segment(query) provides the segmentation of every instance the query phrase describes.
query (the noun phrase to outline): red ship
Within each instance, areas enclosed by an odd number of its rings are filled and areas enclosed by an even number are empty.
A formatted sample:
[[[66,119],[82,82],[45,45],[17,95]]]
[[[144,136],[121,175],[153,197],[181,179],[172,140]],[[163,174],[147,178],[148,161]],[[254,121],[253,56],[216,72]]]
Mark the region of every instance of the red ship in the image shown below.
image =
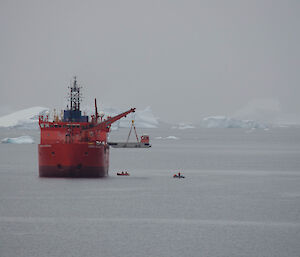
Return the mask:
[[[110,130],[111,124],[132,112],[135,112],[135,107],[116,116],[103,119],[103,115],[99,116],[97,109],[96,98],[95,101],[95,114],[90,117],[82,114],[80,109],[81,95],[80,88],[75,77],[69,94],[70,107],[64,110],[63,117],[59,118],[58,115],[54,115],[53,121],[49,121],[49,116],[39,116],[39,123],[41,134],[40,144],[38,145],[39,165],[39,177],[103,177],[108,175],[109,163],[109,146],[107,142],[107,135]]]

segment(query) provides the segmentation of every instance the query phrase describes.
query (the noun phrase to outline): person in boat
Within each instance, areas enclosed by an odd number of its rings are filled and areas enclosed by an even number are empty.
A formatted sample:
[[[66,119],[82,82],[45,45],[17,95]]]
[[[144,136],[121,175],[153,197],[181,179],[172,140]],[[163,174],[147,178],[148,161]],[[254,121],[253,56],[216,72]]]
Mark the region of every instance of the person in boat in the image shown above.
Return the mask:
[[[184,177],[179,171],[178,173],[173,175],[174,178],[184,178]]]

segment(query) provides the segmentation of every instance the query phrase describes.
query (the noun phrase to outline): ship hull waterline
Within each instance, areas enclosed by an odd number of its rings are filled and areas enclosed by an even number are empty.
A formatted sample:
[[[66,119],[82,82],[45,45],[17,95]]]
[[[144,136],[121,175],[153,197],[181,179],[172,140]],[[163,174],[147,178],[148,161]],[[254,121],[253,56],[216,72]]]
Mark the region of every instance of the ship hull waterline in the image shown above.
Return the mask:
[[[44,145],[40,144],[38,147],[39,157],[39,177],[59,177],[82,178],[99,178],[108,176],[109,162],[109,149],[108,145],[98,145],[87,143],[76,143],[66,144],[56,143],[58,144]]]

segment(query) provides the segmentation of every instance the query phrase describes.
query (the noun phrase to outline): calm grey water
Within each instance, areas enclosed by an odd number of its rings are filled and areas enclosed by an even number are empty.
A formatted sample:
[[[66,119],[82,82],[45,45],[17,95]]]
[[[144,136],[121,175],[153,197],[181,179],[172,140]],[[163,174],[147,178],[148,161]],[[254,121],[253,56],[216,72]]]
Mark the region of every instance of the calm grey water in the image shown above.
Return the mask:
[[[158,129],[145,131],[151,136],[153,147],[149,149],[111,149],[110,164],[110,177],[103,179],[47,179],[38,177],[37,154],[37,144],[22,145],[0,144],[0,257],[69,256],[103,256],[107,257],[126,256],[159,256],[163,257],[190,256],[214,256],[218,257],[265,256],[300,256],[300,129],[278,129],[249,131],[241,129],[196,129],[186,130]],[[10,136],[32,135],[38,143],[38,131],[14,130],[0,130],[0,139]],[[128,130],[111,133],[111,140],[126,139]],[[172,178],[173,172],[182,171],[187,178],[179,180]],[[131,177],[117,177],[116,172],[126,170],[131,173]],[[168,136],[177,136],[179,140],[163,139]]]

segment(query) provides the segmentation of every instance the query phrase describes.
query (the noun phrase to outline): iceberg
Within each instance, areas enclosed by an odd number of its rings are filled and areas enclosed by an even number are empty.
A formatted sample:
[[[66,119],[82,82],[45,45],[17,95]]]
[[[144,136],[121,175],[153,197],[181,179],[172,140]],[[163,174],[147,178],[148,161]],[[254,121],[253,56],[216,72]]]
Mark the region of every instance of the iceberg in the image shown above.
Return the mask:
[[[195,128],[195,127],[189,124],[181,123],[177,124],[179,125],[172,126],[172,129],[181,129],[179,130],[191,129]]]
[[[11,114],[0,117],[0,127],[7,128],[14,128],[37,129],[38,127],[38,119],[39,115],[45,115],[49,114],[49,108],[36,106],[15,112]],[[131,120],[134,119],[135,121],[135,126],[138,128],[157,128],[159,124],[158,119],[154,116],[150,107],[148,107],[143,110],[136,110],[136,112],[120,120],[112,125],[112,130],[115,130],[119,128],[126,128],[131,126]],[[125,110],[121,110],[113,108],[104,108],[102,112],[105,114],[104,118],[107,118],[107,116],[114,116],[120,114]],[[86,113],[88,115],[94,114],[94,109],[89,107],[83,108],[83,113]]]
[[[49,109],[45,107],[42,107],[37,106],[33,107],[18,111],[11,114],[0,117],[0,127],[9,128],[15,127],[22,128],[26,128],[30,129],[34,128],[38,128],[38,119],[39,115],[45,115],[48,113]]]
[[[295,113],[290,113],[284,112],[284,108],[277,98],[259,98],[257,99],[253,99],[245,105],[240,109],[232,114],[231,117],[244,120],[246,119],[253,120],[260,122],[264,124],[269,124],[270,127],[299,127],[300,123],[299,116]]]
[[[158,140],[170,139],[174,140],[178,140],[179,138],[175,136],[168,136],[164,138],[164,137],[159,136],[154,138]]]
[[[235,112],[232,116],[233,118],[240,119],[247,119],[254,120],[259,122],[276,123],[280,122],[280,116],[281,118],[285,116],[282,111],[282,107],[280,102],[276,99],[272,98],[259,98],[257,99],[253,99],[245,105],[239,110]]]
[[[130,127],[132,119],[134,119],[135,123],[135,126],[138,128],[157,128],[159,124],[158,119],[154,116],[152,112],[151,107],[147,106],[144,110],[135,110],[137,111],[133,114],[133,118],[129,116],[127,118],[121,119],[119,123],[119,127]]]
[[[5,143],[18,144],[33,144],[34,142],[33,138],[30,136],[19,136],[21,137],[11,138],[5,138],[1,140],[1,143]]]
[[[168,136],[164,139],[169,139],[178,140],[179,138],[175,136]]]
[[[257,122],[253,120],[242,120],[231,118],[224,116],[211,116],[203,119],[201,123],[201,126],[207,128],[245,128],[249,129],[254,128],[264,129],[268,127],[267,126],[263,124]]]

